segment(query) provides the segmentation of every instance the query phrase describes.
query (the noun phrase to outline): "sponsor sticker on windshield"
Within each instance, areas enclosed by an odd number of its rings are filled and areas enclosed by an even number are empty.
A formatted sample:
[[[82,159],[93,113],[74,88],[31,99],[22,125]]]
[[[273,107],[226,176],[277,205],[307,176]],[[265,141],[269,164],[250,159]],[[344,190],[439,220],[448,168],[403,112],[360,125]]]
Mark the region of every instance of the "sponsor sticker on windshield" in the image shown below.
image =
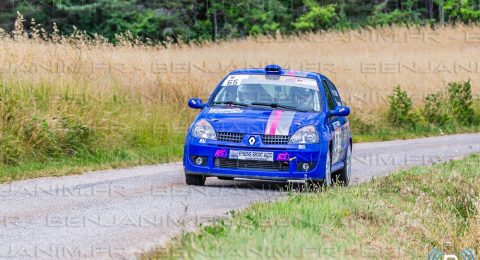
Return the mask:
[[[222,86],[234,86],[241,85],[242,81],[249,78],[249,75],[230,75],[223,81]]]
[[[315,79],[307,78],[292,76],[282,76],[275,79],[265,78],[265,75],[230,75],[222,82],[222,86],[238,86],[244,84],[260,84],[260,85],[264,84],[281,85],[300,87],[317,90],[317,83]]]
[[[316,86],[317,84],[317,83],[314,79],[300,78],[295,78],[295,83],[298,84],[304,85],[303,84],[312,86]]]

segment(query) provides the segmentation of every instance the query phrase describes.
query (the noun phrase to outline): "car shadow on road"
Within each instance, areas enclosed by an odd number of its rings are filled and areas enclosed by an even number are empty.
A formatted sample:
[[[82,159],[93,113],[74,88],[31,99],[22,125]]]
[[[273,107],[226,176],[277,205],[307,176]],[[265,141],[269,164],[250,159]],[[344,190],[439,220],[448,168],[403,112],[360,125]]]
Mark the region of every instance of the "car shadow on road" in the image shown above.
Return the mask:
[[[256,180],[246,180],[242,179],[236,180],[221,180],[213,178],[207,178],[206,187],[224,188],[235,189],[239,189],[257,191],[266,191],[283,193],[294,192],[308,192],[317,191],[321,190],[320,187],[312,186],[307,187],[307,185],[303,183],[295,183],[283,181]]]

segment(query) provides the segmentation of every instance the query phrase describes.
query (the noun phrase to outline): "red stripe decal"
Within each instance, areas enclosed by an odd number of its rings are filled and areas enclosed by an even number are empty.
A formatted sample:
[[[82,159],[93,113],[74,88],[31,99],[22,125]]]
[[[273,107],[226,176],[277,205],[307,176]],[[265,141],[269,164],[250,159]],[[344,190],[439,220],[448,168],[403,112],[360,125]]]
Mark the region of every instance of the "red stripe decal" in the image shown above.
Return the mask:
[[[270,127],[269,135],[275,135],[275,134],[277,127],[278,123],[283,112],[282,110],[276,110],[275,109],[274,114]]]

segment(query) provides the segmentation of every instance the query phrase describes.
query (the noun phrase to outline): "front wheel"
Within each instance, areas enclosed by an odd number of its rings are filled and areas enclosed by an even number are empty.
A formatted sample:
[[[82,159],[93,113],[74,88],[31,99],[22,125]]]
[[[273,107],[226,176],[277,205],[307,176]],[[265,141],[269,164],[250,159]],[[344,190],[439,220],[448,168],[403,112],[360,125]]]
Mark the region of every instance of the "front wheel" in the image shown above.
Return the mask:
[[[186,172],[185,177],[186,183],[187,185],[204,186],[206,178],[204,175],[191,174],[187,174]]]
[[[345,186],[349,185],[351,177],[351,165],[352,149],[351,145],[348,145],[345,160],[345,165],[343,169],[338,172],[338,180],[340,183],[341,184]]]

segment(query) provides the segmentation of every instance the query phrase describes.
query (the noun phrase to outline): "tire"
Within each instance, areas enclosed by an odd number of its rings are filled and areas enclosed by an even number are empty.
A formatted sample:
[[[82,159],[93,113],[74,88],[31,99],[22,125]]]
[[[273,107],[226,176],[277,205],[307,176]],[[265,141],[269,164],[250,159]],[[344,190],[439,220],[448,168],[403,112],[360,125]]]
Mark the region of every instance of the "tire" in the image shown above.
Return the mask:
[[[329,145],[327,153],[327,157],[325,165],[325,178],[323,182],[323,186],[326,187],[330,186],[332,185],[332,181],[331,164],[331,156],[330,147]]]
[[[232,177],[219,177],[221,176],[217,177],[219,180],[234,180],[234,178]]]
[[[204,186],[206,178],[204,175],[191,174],[187,174],[186,172],[185,177],[186,183],[187,185]]]
[[[349,144],[347,148],[347,152],[345,158],[345,166],[342,170],[338,171],[338,175],[336,177],[337,181],[342,185],[344,186],[348,186],[350,182],[351,176],[351,166],[352,148],[350,144]]]

